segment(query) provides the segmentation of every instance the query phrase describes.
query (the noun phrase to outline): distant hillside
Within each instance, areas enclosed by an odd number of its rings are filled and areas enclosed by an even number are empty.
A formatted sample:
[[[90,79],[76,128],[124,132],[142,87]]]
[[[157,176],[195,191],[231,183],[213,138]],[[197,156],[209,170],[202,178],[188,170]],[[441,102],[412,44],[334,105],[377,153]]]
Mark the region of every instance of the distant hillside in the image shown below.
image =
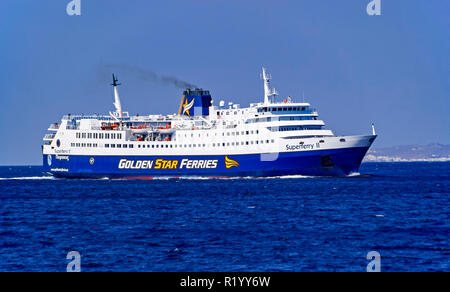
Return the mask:
[[[370,149],[364,160],[366,162],[401,162],[424,161],[450,161],[450,145],[446,145],[434,143],[424,146],[416,145],[412,145],[398,146],[386,148],[378,148]]]

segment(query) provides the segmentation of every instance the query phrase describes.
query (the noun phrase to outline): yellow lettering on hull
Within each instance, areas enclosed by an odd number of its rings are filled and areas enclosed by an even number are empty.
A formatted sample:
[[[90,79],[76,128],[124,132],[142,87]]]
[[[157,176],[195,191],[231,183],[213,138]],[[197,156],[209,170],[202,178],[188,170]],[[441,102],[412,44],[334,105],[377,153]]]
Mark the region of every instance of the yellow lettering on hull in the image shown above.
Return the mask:
[[[178,165],[178,160],[170,160],[158,159],[155,161],[155,165],[154,169],[177,169]]]

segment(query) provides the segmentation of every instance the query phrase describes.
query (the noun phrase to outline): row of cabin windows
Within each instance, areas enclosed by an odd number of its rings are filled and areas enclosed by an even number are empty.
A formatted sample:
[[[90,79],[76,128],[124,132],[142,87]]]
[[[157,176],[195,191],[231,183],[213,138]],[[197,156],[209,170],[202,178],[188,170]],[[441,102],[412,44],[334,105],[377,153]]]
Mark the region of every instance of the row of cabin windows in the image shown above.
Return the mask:
[[[278,118],[279,121],[296,120],[317,120],[317,117],[309,116],[286,116],[288,117],[283,116]]]
[[[271,132],[287,131],[291,131],[310,130],[321,130],[322,128],[322,126],[281,126],[279,127],[269,127],[269,130],[273,131]]]
[[[152,145],[149,144],[145,145],[140,145],[139,143],[138,148],[196,148],[207,147],[206,144],[182,144],[180,145],[176,144],[172,144],[158,145],[160,144]],[[267,144],[271,143],[275,143],[275,140],[270,140],[252,141],[238,142],[216,143],[212,143],[212,147],[224,147],[231,146],[248,145]],[[134,144],[105,144],[104,147],[107,148],[130,148],[130,149],[134,148]],[[71,147],[92,148],[97,148],[99,144],[85,143],[71,143]]]
[[[317,120],[317,117],[309,116],[284,116],[280,117],[261,117],[252,119],[248,119],[246,122],[246,124],[251,123],[270,122],[277,121],[286,121],[305,120]]]
[[[285,111],[304,111],[308,108],[306,107],[279,107],[269,108],[265,107],[263,108],[258,108],[258,110],[257,111],[261,113],[262,112],[268,112]]]
[[[225,134],[225,132],[222,133],[222,136],[234,136],[245,135],[250,135],[259,134],[259,130],[254,131],[252,130],[250,131],[244,131],[238,132],[240,131],[234,132],[227,132],[226,135]],[[198,137],[204,136],[202,134],[198,134]],[[194,137],[194,134],[191,134],[190,137]],[[186,135],[185,133],[184,137],[188,137],[187,133]],[[206,136],[209,137],[209,135],[207,132]],[[215,133],[215,136],[217,136],[217,133]]]
[[[240,114],[244,114],[244,111],[233,111],[235,112],[227,111],[224,112],[223,110],[222,112],[218,111],[217,112],[217,116],[231,115],[229,114],[232,113],[235,115],[238,115],[240,112]]]
[[[194,148],[209,147],[212,145],[210,144],[178,144],[169,144],[161,145],[158,144],[154,145],[138,145],[138,148]],[[219,147],[234,146],[245,145],[266,144],[273,143],[276,141],[274,140],[262,140],[260,141],[254,141],[236,142],[218,143],[214,143],[213,142],[212,147]]]
[[[76,133],[76,138],[79,139],[120,139],[122,138],[122,134],[120,133]]]
[[[129,148],[134,148],[134,145],[132,144],[105,144],[105,148],[126,148],[124,149]]]
[[[71,147],[75,147],[80,148],[80,147],[85,148],[98,148],[98,144],[94,143],[71,143]]]

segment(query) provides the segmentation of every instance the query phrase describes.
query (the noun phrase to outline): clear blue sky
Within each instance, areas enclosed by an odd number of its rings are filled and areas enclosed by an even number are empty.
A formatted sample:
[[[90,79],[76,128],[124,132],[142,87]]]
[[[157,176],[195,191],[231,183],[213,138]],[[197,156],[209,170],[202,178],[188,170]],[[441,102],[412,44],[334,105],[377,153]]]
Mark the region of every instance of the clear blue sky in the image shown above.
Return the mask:
[[[292,1],[242,0],[174,0],[158,1],[130,0],[82,0],[82,16],[67,16],[66,11],[67,0],[1,0],[0,6],[0,131],[2,138],[0,145],[0,165],[41,164],[41,139],[50,123],[59,121],[64,113],[106,113],[113,108],[112,90],[109,85],[112,64],[121,64],[122,68],[114,68],[122,84],[120,91],[124,108],[134,114],[173,113],[177,111],[181,93],[177,87],[142,79],[129,68],[137,66],[164,76],[173,76],[211,90],[215,100],[226,99],[243,105],[262,100],[263,88],[259,75],[261,65],[267,66],[273,76],[273,84],[283,96],[291,95],[301,101],[302,91],[331,129],[338,134],[362,134],[370,132],[370,123],[374,121],[380,136],[375,146],[379,147],[406,144],[450,143],[450,0],[382,0],[382,16],[367,16],[365,8],[370,0],[296,0]]]

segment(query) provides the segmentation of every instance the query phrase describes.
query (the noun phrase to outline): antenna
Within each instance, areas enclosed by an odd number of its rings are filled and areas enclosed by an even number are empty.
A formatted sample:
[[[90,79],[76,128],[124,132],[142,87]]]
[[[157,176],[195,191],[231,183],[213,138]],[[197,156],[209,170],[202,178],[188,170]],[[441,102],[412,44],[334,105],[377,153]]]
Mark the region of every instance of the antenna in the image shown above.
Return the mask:
[[[113,79],[113,83],[110,85],[114,86],[118,86],[122,84],[118,83],[117,84],[118,80],[115,76],[116,75],[112,74]]]
[[[116,109],[116,115],[122,118],[123,118],[123,113],[121,104],[117,87],[117,86],[122,84],[118,83],[118,80],[114,74],[112,74],[113,79],[113,83],[111,84],[114,88],[114,96],[115,100],[114,105]]]
[[[271,75],[267,73],[267,71],[265,67],[262,67],[262,76],[261,76],[264,81],[264,104],[270,104],[270,98],[272,99],[272,103],[274,101],[274,97],[278,95],[278,93],[275,89],[271,89],[270,85]]]

